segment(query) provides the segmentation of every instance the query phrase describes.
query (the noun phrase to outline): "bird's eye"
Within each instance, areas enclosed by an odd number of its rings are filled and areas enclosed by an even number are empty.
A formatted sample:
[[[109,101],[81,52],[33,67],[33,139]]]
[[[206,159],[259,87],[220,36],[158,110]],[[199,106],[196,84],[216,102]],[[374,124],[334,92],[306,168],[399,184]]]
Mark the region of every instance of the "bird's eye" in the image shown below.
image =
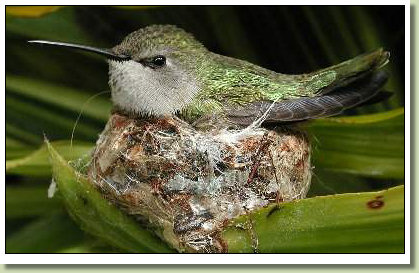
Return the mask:
[[[138,62],[144,65],[153,69],[161,68],[162,67],[166,65],[166,57],[161,55],[157,55],[157,56],[146,58],[139,60]]]
[[[157,56],[156,56],[152,58],[152,62],[153,66],[157,67],[161,67],[165,65],[166,63],[166,58],[163,56],[159,55]]]

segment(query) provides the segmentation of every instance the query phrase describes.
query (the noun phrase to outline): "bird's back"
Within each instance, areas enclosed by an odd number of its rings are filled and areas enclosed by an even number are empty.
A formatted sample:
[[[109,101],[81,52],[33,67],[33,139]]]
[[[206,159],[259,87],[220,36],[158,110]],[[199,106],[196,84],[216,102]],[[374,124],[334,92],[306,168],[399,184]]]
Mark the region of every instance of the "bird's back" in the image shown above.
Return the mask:
[[[200,116],[206,113],[223,112],[230,116],[235,121],[243,120],[250,121],[261,115],[261,110],[266,109],[270,104],[275,103],[266,121],[290,121],[307,119],[333,115],[373,97],[388,77],[382,73],[374,75],[388,60],[389,54],[381,49],[370,53],[361,55],[345,62],[311,73],[296,75],[288,75],[277,73],[245,61],[219,55],[213,53],[206,64],[207,68],[202,70],[200,77],[203,81],[202,90],[190,108],[190,113]]]

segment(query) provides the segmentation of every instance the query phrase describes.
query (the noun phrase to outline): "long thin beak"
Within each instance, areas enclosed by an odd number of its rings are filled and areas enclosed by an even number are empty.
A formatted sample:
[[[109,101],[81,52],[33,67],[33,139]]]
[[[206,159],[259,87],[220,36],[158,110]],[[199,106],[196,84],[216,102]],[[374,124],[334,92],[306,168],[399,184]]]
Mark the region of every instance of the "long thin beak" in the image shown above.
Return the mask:
[[[60,42],[51,41],[37,40],[31,40],[27,42],[29,43],[54,46],[63,47],[81,50],[85,51],[92,52],[102,55],[110,59],[121,61],[131,60],[130,59],[130,57],[125,55],[120,55],[116,54],[109,49],[105,49],[88,46],[76,44]]]

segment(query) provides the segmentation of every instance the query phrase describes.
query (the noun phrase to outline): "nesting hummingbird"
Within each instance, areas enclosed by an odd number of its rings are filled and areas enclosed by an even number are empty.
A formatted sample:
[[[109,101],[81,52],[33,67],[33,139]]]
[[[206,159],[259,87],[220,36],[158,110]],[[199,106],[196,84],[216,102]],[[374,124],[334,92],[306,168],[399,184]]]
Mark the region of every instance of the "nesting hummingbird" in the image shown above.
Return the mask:
[[[280,74],[245,61],[213,53],[207,49],[190,34],[177,27],[169,25],[154,25],[140,29],[129,34],[121,43],[110,49],[103,49],[81,45],[46,41],[31,41],[29,42],[74,48],[98,53],[107,57],[109,65],[109,81],[114,107],[120,111],[140,116],[151,116],[160,117],[170,115],[176,115],[191,123],[209,115],[217,115],[224,116],[234,123],[245,125],[264,115],[264,122],[271,123],[298,121],[336,115],[347,109],[382,96],[380,89],[386,81],[387,74],[378,70],[388,62],[389,53],[381,49],[354,58],[339,64],[311,73],[296,75]]]

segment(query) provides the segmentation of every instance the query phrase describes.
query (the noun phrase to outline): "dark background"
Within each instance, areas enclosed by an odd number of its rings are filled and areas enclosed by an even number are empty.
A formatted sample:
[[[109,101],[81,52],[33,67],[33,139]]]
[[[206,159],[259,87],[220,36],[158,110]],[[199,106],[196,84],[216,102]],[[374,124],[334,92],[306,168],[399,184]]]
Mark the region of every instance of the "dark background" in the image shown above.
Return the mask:
[[[209,49],[217,53],[247,60],[277,72],[292,74],[304,73],[343,61],[362,53],[382,47],[391,52],[391,71],[398,90],[390,90],[397,93],[390,106],[404,105],[404,6],[239,6],[210,6],[206,7],[182,6],[159,7],[143,9],[118,9],[110,7],[85,7],[75,7],[71,12],[63,10],[57,12],[62,21],[71,16],[83,33],[83,41],[72,39],[71,34],[57,26],[51,25],[42,32],[29,34],[34,39],[53,38],[62,41],[86,43],[96,46],[111,47],[117,44],[129,33],[150,24],[174,24],[190,32]],[[107,64],[100,59],[75,52],[31,46],[25,43],[28,37],[9,30],[6,34],[6,72],[49,80],[95,92],[107,89]],[[58,71],[49,69],[45,59],[63,67]],[[46,62],[41,70],[39,62]],[[14,24],[19,25],[19,19],[15,19]],[[22,55],[23,47],[27,52]]]

